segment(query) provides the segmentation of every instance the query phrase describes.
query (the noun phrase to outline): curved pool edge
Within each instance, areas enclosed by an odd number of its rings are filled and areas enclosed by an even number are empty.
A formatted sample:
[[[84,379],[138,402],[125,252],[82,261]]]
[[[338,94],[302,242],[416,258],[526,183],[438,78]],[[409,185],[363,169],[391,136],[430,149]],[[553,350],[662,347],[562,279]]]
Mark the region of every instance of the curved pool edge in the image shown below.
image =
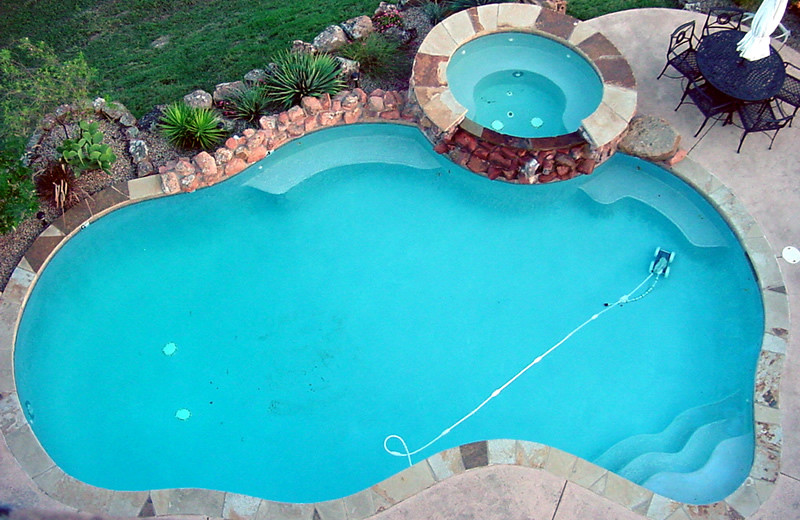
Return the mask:
[[[42,233],[15,270],[0,300],[0,428],[11,452],[33,486],[66,506],[84,511],[119,516],[136,516],[144,511],[156,516],[192,514],[219,517],[269,518],[275,520],[318,517],[322,518],[361,519],[374,515],[450,477],[478,468],[501,464],[538,469],[584,488],[651,519],[665,519],[680,508],[690,511],[702,508],[707,518],[749,517],[770,497],[778,476],[782,441],[778,392],[789,330],[789,308],[783,279],[775,256],[759,225],[725,185],[713,175],[690,159],[686,159],[669,170],[700,192],[727,221],[738,237],[754,268],[764,304],[765,329],[754,388],[756,443],[755,460],[749,476],[739,488],[723,501],[709,506],[690,506],[658,495],[590,462],[552,447],[528,441],[506,440],[481,441],[442,451],[385,480],[351,496],[317,504],[285,504],[226,492],[195,489],[176,489],[129,492],[112,491],[91,486],[66,475],[45,453],[24,417],[15,389],[13,375],[13,341],[22,309],[39,271],[67,239],[98,218],[127,205],[164,195],[159,176],[137,179],[111,187],[73,209]]]

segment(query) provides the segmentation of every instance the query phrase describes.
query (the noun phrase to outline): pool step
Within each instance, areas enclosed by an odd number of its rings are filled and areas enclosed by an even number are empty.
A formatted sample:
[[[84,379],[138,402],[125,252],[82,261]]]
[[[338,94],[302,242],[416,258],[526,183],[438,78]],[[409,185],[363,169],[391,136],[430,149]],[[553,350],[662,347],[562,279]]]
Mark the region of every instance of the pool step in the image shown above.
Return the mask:
[[[723,499],[748,476],[753,459],[752,440],[750,433],[723,440],[715,448],[705,465],[696,471],[686,473],[670,471],[655,473],[641,485],[663,496],[678,497],[683,503],[700,504]]]
[[[673,223],[684,235],[689,242],[698,247],[725,247],[728,243],[718,228],[701,214],[698,219],[698,211],[694,203],[678,190],[655,178],[627,170],[614,171],[615,175],[597,175],[579,188],[597,202],[603,204],[611,204],[625,198],[637,200],[653,208]]]
[[[725,441],[745,434],[747,430],[744,418],[725,419],[704,425],[695,430],[686,443],[679,451],[673,452],[656,451],[640,455],[632,460],[616,473],[636,483],[641,484],[654,475],[667,469],[671,472],[686,473],[696,471],[708,462],[714,450]]]
[[[594,460],[594,463],[617,473],[630,462],[641,455],[653,452],[676,452],[682,449],[696,430],[707,424],[723,420],[737,413],[737,405],[742,399],[740,392],[736,392],[718,401],[688,409],[680,414],[662,431],[658,433],[636,435],[622,440],[615,444]]]

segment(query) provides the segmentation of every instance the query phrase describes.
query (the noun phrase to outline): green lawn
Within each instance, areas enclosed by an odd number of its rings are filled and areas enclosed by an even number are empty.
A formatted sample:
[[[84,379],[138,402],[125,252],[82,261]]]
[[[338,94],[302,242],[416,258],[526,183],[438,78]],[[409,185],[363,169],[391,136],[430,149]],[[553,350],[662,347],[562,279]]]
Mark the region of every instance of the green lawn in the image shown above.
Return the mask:
[[[212,91],[215,84],[240,79],[243,74],[254,68],[263,68],[274,53],[287,47],[293,39],[310,40],[326,26],[361,14],[371,14],[379,2],[375,0],[98,0],[91,2],[72,0],[0,0],[0,47],[5,47],[13,40],[26,36],[35,41],[44,41],[53,47],[61,59],[70,59],[82,50],[90,66],[98,70],[99,82],[96,94],[124,103],[138,117],[151,109],[153,105],[170,102],[197,88]],[[570,0],[569,14],[584,19],[628,8],[658,6],[675,7],[675,0]],[[158,49],[150,44],[164,35],[170,38],[168,45]]]
[[[68,59],[82,51],[90,65],[98,70],[100,80],[97,94],[122,102],[138,117],[157,104],[170,102],[197,88],[212,91],[216,83],[236,80],[252,68],[263,68],[274,53],[287,47],[293,39],[310,40],[326,26],[361,14],[371,14],[379,2],[375,0],[132,0],[105,0],[90,2],[71,0],[0,0],[0,47],[5,47],[12,40],[27,36],[34,41],[46,41],[62,59]],[[159,50],[151,46],[151,42],[162,36],[170,36],[170,42]]]

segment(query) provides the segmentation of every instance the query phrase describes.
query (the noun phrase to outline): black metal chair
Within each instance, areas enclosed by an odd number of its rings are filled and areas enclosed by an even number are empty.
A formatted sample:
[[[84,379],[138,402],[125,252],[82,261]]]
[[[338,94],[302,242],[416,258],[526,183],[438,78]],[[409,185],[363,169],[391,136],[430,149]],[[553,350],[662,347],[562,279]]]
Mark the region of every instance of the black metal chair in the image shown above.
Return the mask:
[[[709,10],[702,32],[702,38],[718,30],[741,30],[741,25],[745,10],[734,7],[716,7]]]
[[[784,62],[784,66],[786,69],[786,74],[782,89],[774,96],[779,100],[793,107],[792,117],[796,114],[800,105],[800,78],[789,74],[790,68],[795,70],[800,71],[800,68],[788,62]],[[791,121],[789,126],[791,126]]]
[[[732,116],[738,105],[738,101],[717,90],[713,86],[701,79],[696,79],[688,82],[683,95],[675,111],[689,99],[691,103],[695,105],[705,117],[703,123],[694,135],[696,138],[700,133],[710,118],[724,119],[718,116],[725,115],[723,126],[731,122]]]
[[[698,40],[694,33],[695,29],[695,22],[691,21],[681,25],[674,30],[670,37],[670,43],[667,52],[667,61],[657,79],[660,79],[665,73],[667,68],[671,66],[679,72],[680,76],[671,76],[667,75],[667,77],[674,79],[686,78],[692,80],[701,76],[696,59],[696,46]]]
[[[779,104],[775,103],[771,100],[766,100],[757,102],[745,103],[739,106],[738,113],[744,130],[737,149],[737,153],[739,153],[744,140],[749,133],[759,132],[769,134],[769,132],[775,132],[771,135],[769,149],[771,150],[774,140],[780,130],[791,122],[793,116],[785,114]]]

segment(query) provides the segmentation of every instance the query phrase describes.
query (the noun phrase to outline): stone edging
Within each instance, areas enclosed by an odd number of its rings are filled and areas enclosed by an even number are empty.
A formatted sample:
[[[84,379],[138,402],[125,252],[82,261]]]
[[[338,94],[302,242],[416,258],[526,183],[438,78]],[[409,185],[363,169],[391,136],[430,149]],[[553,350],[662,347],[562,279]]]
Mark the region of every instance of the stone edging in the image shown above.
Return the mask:
[[[438,153],[446,153],[457,163],[477,173],[518,183],[540,183],[568,179],[580,174],[587,174],[615,152],[618,142],[636,111],[637,99],[636,82],[629,64],[616,47],[604,36],[576,19],[539,5],[507,3],[483,5],[456,13],[435,26],[427,35],[420,47],[413,66],[410,93],[424,112],[424,125],[432,127],[444,136],[444,144],[437,147]],[[596,111],[585,118],[579,131],[560,136],[543,138],[521,138],[506,136],[465,119],[466,110],[454,97],[448,86],[446,71],[451,55],[462,45],[476,38],[490,34],[509,31],[526,32],[548,37],[571,48],[592,63],[603,80],[603,97]]]
[[[316,504],[286,504],[225,492],[195,489],[178,489],[135,492],[121,492],[93,487],[66,475],[43,450],[24,417],[17,397],[13,374],[13,343],[20,314],[38,273],[65,240],[102,215],[136,201],[165,195],[161,177],[152,176],[116,184],[74,207],[45,230],[28,251],[14,272],[0,301],[0,429],[17,462],[43,492],[67,505],[81,510],[117,516],[152,516],[194,514],[215,517],[238,517],[259,520],[319,519],[324,520],[361,520],[392,506],[446,478],[475,468],[497,464],[511,464],[544,470],[592,491],[652,520],[664,520],[680,509],[689,517],[724,519],[745,517],[754,514],[772,493],[778,476],[782,441],[779,404],[779,384],[786,350],[789,327],[789,310],[784,283],[775,256],[760,227],[727,187],[702,167],[687,159],[672,167],[672,172],[699,190],[726,219],[739,238],[755,269],[765,309],[765,331],[755,379],[754,414],[756,434],[755,460],[749,476],[737,490],[723,501],[706,506],[694,506],[680,503],[654,493],[587,461],[552,447],[526,441],[500,440],[482,441],[443,451],[369,488],[348,497]]]

